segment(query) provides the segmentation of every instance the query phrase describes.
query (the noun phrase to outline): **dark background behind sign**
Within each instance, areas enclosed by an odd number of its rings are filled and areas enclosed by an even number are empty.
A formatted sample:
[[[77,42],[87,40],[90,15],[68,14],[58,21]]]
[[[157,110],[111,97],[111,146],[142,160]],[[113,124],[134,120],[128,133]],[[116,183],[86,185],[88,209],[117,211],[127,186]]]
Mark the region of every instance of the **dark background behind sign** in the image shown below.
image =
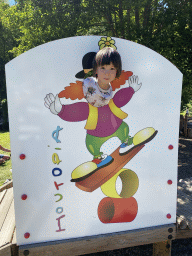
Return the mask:
[[[182,108],[184,111],[187,103],[190,111],[191,110],[192,80],[191,46],[192,36],[192,2],[189,0],[141,0],[134,1],[128,0],[115,0],[111,1],[95,0],[89,0],[85,1],[79,0],[29,0],[25,0],[11,1],[16,4],[10,6],[6,0],[0,0],[0,104],[0,124],[4,125],[0,128],[7,129],[7,111],[5,77],[5,64],[15,57],[30,49],[47,42],[62,38],[84,35],[105,35],[127,39],[149,47],[162,55],[172,62],[184,75],[182,95]]]

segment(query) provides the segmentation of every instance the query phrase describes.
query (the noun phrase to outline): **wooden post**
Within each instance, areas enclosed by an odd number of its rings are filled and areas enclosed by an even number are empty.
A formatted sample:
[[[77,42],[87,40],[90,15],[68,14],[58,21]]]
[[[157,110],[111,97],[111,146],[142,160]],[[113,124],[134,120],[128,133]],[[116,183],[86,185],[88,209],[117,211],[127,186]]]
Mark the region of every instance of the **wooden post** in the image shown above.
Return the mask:
[[[188,136],[191,140],[192,138],[192,128],[188,128]]]
[[[169,240],[167,241],[155,243],[153,245],[153,256],[171,256],[171,240]]]
[[[183,115],[180,115],[180,131],[184,132],[183,131],[184,129],[184,119]]]
[[[187,126],[188,118],[188,114],[186,113],[184,121],[184,136],[187,137],[188,136],[187,131]]]

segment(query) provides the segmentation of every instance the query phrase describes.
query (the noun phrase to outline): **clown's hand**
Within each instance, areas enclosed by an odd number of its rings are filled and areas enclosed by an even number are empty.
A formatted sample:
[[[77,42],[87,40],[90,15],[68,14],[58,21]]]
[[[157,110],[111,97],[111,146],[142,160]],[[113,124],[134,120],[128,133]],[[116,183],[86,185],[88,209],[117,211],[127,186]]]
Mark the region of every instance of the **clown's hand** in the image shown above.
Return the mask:
[[[128,81],[129,86],[132,87],[135,92],[139,90],[141,88],[142,84],[143,83],[138,84],[138,80],[139,80],[138,76],[131,76]]]
[[[51,93],[49,93],[49,95],[48,93],[44,99],[45,100],[44,105],[48,108],[50,109],[51,113],[55,114],[56,115],[61,111],[62,107],[62,105],[58,96],[57,94],[54,98],[54,95]]]

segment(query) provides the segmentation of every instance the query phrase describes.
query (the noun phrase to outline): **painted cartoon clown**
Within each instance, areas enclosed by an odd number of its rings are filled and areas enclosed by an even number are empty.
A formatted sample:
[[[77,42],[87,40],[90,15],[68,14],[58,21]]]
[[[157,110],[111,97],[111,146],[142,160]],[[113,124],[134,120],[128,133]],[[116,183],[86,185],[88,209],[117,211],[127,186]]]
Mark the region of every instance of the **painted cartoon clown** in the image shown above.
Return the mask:
[[[119,154],[122,155],[127,153],[133,145],[133,139],[129,134],[129,126],[123,121],[128,115],[120,109],[129,102],[135,93],[141,88],[142,84],[138,82],[139,78],[136,76],[132,76],[132,72],[128,72],[122,71],[121,57],[116,50],[113,41],[115,40],[107,40],[111,43],[102,48],[98,53],[90,52],[84,55],[82,63],[84,69],[76,74],[76,78],[84,78],[83,83],[77,80],[76,84],[72,84],[60,93],[54,97],[52,93],[47,94],[45,98],[45,106],[50,109],[51,113],[57,115],[65,121],[72,122],[77,122],[87,120],[85,127],[87,131],[86,140],[86,144],[88,151],[93,155],[93,162],[97,164],[99,167],[108,165],[113,160],[111,156],[106,155],[100,151],[101,146],[108,140],[113,137],[118,137],[121,143]],[[69,98],[73,100],[77,98],[80,99],[85,98],[87,102],[79,102],[68,105],[62,105],[60,101],[61,97]],[[125,83],[128,79],[128,86],[117,91],[113,97],[113,91]],[[106,41],[101,38],[100,42]],[[107,47],[111,45],[114,47]]]

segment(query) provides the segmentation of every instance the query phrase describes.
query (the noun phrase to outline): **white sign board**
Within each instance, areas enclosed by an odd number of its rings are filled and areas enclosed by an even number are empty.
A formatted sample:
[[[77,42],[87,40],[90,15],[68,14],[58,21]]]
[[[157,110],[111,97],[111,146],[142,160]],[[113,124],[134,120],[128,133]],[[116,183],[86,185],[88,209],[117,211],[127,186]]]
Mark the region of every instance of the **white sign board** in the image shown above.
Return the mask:
[[[165,58],[153,51],[141,45],[123,39],[94,36],[82,36],[69,38],[55,41],[39,46],[23,54],[6,64],[6,75],[11,143],[15,209],[18,245],[36,243],[118,232],[168,224],[176,222],[177,170],[180,105],[182,82],[182,73]],[[99,51],[103,44],[107,46],[116,46],[122,58],[122,76],[113,84],[114,96],[129,86],[128,80],[131,75],[138,76],[139,83],[143,83],[141,88],[133,94],[128,103],[111,112],[122,111],[129,115],[122,121],[129,126],[129,135],[136,141],[133,150],[124,155],[119,155],[118,147],[122,144],[118,137],[112,137],[102,144],[101,151],[106,154],[112,156],[113,162],[99,169],[99,163],[92,162],[93,158],[85,142],[87,138],[85,126],[89,117],[89,123],[93,122],[86,99],[76,96],[82,94],[82,78],[77,78],[84,68],[85,74],[90,67],[83,67],[86,54]],[[62,109],[58,115],[52,113],[44,104],[44,100],[47,94],[59,95]],[[106,119],[106,129],[110,129],[109,123]],[[85,112],[78,112],[84,105]],[[88,108],[87,118],[84,116]],[[100,112],[98,117],[98,121],[101,117]],[[127,93],[126,89],[123,94]]]

